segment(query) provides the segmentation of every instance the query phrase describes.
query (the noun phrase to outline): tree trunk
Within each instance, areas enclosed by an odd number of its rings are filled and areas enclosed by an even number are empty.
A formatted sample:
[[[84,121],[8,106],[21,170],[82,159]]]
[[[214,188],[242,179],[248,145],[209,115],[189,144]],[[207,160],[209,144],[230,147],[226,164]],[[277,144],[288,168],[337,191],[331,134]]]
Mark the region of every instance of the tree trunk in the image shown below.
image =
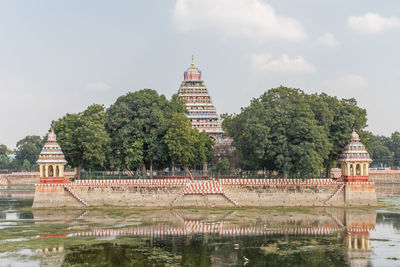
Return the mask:
[[[192,181],[194,181],[194,179],[191,172],[186,164],[183,164],[183,167],[185,171],[187,176],[189,176]]]
[[[144,178],[148,177],[147,176],[146,170],[146,166],[144,164],[140,167],[141,169],[143,179]]]
[[[204,162],[203,165],[203,176],[207,176],[208,169],[207,168],[207,162]]]
[[[77,165],[77,179],[79,180],[81,176],[82,165],[84,164],[80,163]]]
[[[153,162],[151,159],[150,164],[150,177],[153,178]]]
[[[327,164],[326,167],[325,174],[326,178],[329,178],[330,177],[331,169],[331,163]]]
[[[175,176],[175,169],[174,162],[171,162],[171,176]]]

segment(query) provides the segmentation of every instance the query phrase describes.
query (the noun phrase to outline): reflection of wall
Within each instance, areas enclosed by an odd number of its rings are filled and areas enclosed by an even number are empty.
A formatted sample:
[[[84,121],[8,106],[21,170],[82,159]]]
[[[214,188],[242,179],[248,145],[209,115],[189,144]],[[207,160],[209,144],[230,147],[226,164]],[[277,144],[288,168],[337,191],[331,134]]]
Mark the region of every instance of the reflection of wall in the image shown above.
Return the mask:
[[[63,266],[65,255],[64,245],[59,245],[58,247],[54,247],[42,248],[38,249],[37,251],[40,257],[40,266]]]
[[[266,240],[270,236],[278,237],[299,236],[325,236],[336,237],[340,232],[343,245],[346,250],[348,261],[352,266],[366,266],[372,252],[369,243],[369,231],[375,228],[376,211],[347,210],[338,208],[316,208],[308,209],[306,213],[293,211],[293,209],[269,209],[265,212],[258,209],[239,209],[235,211],[215,210],[210,209],[194,211],[189,209],[179,210],[154,210],[132,209],[123,216],[115,216],[117,210],[88,210],[87,212],[74,210],[34,210],[34,219],[39,221],[44,219],[59,220],[58,223],[69,224],[68,228],[71,233],[63,235],[66,239],[65,250],[68,250],[68,243],[75,237],[98,237],[103,238],[119,236],[142,236],[160,238],[171,236],[185,236],[184,239],[191,240],[195,234],[202,235],[201,240],[206,243],[214,237],[218,238],[252,236],[266,236],[257,240]],[[63,249],[57,248],[40,249],[40,253],[47,256],[59,254],[61,260]],[[131,225],[123,228],[118,227],[112,228],[107,225]],[[78,223],[83,217],[85,225],[82,229],[77,227],[84,224]],[[47,235],[43,234],[41,238],[54,237],[54,234]],[[85,239],[79,239],[72,242],[76,246],[80,241]],[[225,259],[214,263],[227,262]],[[221,259],[228,255],[220,254]],[[245,237],[240,240],[249,240]],[[239,262],[243,259],[240,255]],[[41,221],[42,224],[48,222]]]
[[[332,208],[328,209],[318,208],[307,213],[295,212],[276,213],[272,210],[264,213],[257,210],[252,211],[238,210],[233,212],[223,211],[205,211],[193,212],[185,210],[152,210],[135,214],[133,209],[128,218],[115,217],[112,211],[109,216],[107,212],[96,210],[83,211],[69,210],[34,210],[34,219],[40,221],[44,219],[59,220],[63,223],[69,223],[84,218],[88,224],[103,225],[109,225],[120,224],[123,220],[124,224],[141,222],[145,224],[118,229],[95,227],[72,228],[76,230],[81,229],[85,232],[70,234],[74,236],[84,236],[135,235],[139,236],[180,235],[189,235],[195,233],[208,233],[237,236],[246,235],[330,235],[338,232],[342,232],[353,237],[368,234],[375,226],[376,212],[372,211],[347,210]],[[365,247],[360,242],[357,247]]]
[[[368,184],[347,183],[349,184],[346,184],[345,197],[347,206],[348,205],[356,205],[354,206],[361,205],[376,205],[377,203],[375,188],[374,184],[368,183],[370,184]]]

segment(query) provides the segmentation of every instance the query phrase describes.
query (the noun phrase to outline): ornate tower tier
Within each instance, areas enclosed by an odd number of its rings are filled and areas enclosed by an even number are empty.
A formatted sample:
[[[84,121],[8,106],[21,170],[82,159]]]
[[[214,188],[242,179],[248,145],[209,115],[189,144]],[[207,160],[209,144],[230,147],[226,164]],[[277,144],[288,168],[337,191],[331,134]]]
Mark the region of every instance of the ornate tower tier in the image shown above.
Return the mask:
[[[338,162],[341,163],[342,168],[342,175],[341,179],[345,181],[368,181],[369,177],[368,172],[369,165],[372,161],[364,145],[360,141],[359,135],[353,129],[351,141],[345,148],[344,152],[340,156]]]
[[[47,141],[42,150],[37,161],[40,168],[40,183],[59,183],[70,182],[64,176],[64,167],[67,162],[62,151],[60,146],[56,140],[56,136],[52,128],[50,133],[49,133]]]
[[[205,131],[218,143],[223,139],[224,133],[221,127],[221,122],[218,114],[206,87],[204,83],[201,79],[201,72],[194,64],[192,59],[192,64],[184,73],[184,79],[178,92],[178,98],[184,103],[186,108],[189,113],[188,116],[192,123],[192,125],[200,131]]]

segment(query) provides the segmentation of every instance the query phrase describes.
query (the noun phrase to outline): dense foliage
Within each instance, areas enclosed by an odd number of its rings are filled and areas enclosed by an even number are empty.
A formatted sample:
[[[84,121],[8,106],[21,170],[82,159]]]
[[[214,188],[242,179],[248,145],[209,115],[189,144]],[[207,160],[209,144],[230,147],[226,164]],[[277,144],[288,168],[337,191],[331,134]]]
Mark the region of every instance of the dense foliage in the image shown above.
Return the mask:
[[[174,95],[170,101],[164,96],[159,94],[154,90],[148,89],[144,89],[139,91],[129,93],[118,98],[116,102],[107,110],[108,119],[107,128],[111,138],[111,147],[112,151],[109,158],[110,162],[110,167],[122,170],[132,170],[140,168],[144,174],[146,169],[155,167],[160,169],[172,166],[174,164],[179,164],[190,174],[189,167],[198,163],[202,163],[212,159],[212,146],[210,138],[203,133],[199,133],[197,129],[192,129],[189,119],[185,115],[185,109]]]
[[[358,107],[355,99],[338,99],[325,94],[317,95],[309,95],[298,89],[282,87],[269,90],[258,98],[253,99],[248,107],[242,109],[238,115],[225,115],[223,126],[227,132],[234,140],[233,144],[242,156],[244,169],[264,169],[278,172],[284,175],[317,175],[321,169],[325,168],[327,173],[330,173],[331,166],[338,158],[344,147],[349,141],[351,134],[352,128],[361,129],[366,126],[366,111]]]
[[[0,171],[8,169],[10,167],[10,163],[11,159],[10,160],[9,155],[11,152],[5,145],[1,144],[0,145]]]
[[[81,169],[84,167],[88,169],[95,168],[95,169],[104,168],[106,161],[106,156],[109,152],[110,138],[105,127],[107,120],[104,108],[102,105],[93,104],[84,111],[76,114],[67,114],[53,123],[55,132],[57,136],[57,140],[61,147],[70,166],[77,167],[77,175],[80,176]]]
[[[400,166],[400,132],[394,132],[390,137],[378,136],[363,130],[366,126],[366,110],[359,107],[354,99],[340,99],[324,94],[307,94],[300,90],[281,86],[267,91],[259,97],[252,100],[249,106],[242,109],[239,114],[225,115],[223,125],[225,132],[232,137],[236,153],[241,157],[241,169],[275,171],[285,176],[307,176],[319,174],[323,168],[328,176],[331,168],[335,165],[340,154],[348,142],[353,128],[358,131],[373,160],[372,166]],[[142,170],[144,174],[147,169],[163,169],[169,167],[180,166],[191,176],[190,168],[202,165],[204,170],[209,162],[213,161],[213,142],[206,133],[201,133],[192,127],[189,119],[185,116],[186,110],[175,94],[170,100],[151,89],[144,89],[121,96],[106,111],[103,105],[92,104],[85,111],[75,114],[67,114],[52,123],[63,151],[70,167],[76,167],[79,173],[82,168],[89,170]],[[36,161],[47,137],[27,136],[17,143],[16,151],[12,151],[4,145],[0,145],[0,170],[37,170]],[[229,170],[229,161],[222,158],[212,170],[226,174]]]
[[[204,132],[200,132],[192,127],[190,120],[182,113],[175,113],[172,117],[169,127],[165,137],[165,143],[167,144],[171,161],[181,165],[191,178],[193,178],[191,173],[188,167],[195,165],[204,164],[212,158],[212,152],[213,140]]]
[[[396,131],[389,137],[379,135],[375,135],[370,132],[365,131],[360,134],[363,139],[368,151],[370,154],[373,161],[371,166],[380,167],[389,167],[391,166],[396,167],[400,166],[400,133]]]

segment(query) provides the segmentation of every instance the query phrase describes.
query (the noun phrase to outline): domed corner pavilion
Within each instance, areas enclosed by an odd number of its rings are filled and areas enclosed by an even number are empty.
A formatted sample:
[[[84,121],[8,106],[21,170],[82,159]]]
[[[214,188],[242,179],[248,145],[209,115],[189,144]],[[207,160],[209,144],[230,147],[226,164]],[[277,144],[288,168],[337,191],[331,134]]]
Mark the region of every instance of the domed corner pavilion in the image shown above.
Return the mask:
[[[344,152],[340,156],[338,162],[341,163],[341,171],[342,177],[338,180],[349,182],[355,182],[360,181],[365,182],[369,180],[368,171],[369,165],[372,161],[364,145],[360,141],[359,135],[353,129],[351,141],[345,148]]]
[[[56,140],[56,136],[52,128],[50,133],[49,133],[47,141],[44,146],[39,156],[37,163],[40,169],[40,184],[47,183],[69,183],[70,181],[64,177],[64,167],[67,162],[62,151],[60,146]]]

